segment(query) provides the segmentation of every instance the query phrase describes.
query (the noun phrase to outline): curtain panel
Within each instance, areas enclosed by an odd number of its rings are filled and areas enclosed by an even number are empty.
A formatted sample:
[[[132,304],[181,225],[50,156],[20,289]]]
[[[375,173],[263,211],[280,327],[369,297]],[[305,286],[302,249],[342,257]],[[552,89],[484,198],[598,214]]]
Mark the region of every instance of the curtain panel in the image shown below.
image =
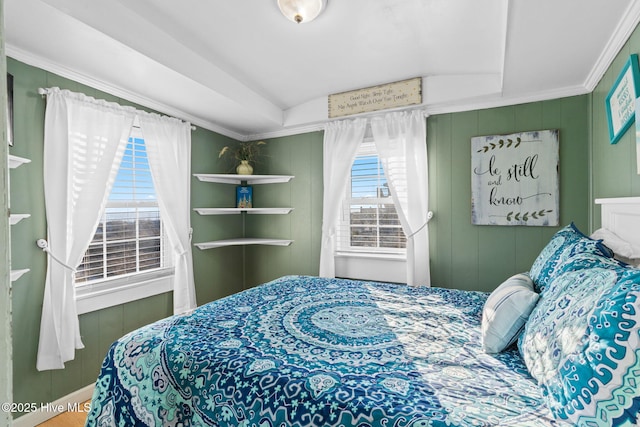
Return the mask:
[[[148,156],[162,218],[167,227],[169,240],[177,262],[174,280],[174,312],[179,313],[196,307],[191,256],[189,211],[190,153],[190,125],[175,119],[167,118],[57,88],[46,89],[47,101],[45,116],[44,161],[44,183],[48,246],[47,268],[37,361],[37,370],[63,369],[65,362],[75,359],[75,349],[83,349],[75,300],[74,267],[79,265],[98,225],[112,187],[134,122],[137,118],[150,147]]]
[[[325,126],[323,146],[323,206],[322,235],[319,273],[320,277],[335,277],[335,261],[334,257],[337,243],[337,230],[339,223],[340,211],[347,185],[350,172],[358,147],[363,141],[367,124],[366,119],[360,119],[331,122]]]
[[[191,125],[176,119],[149,114],[141,114],[139,118],[158,201],[163,223],[167,232],[173,255],[175,269],[173,302],[175,315],[196,308],[195,289],[192,262],[190,214],[191,150]]]
[[[426,141],[426,119],[423,111],[414,110],[409,112],[396,112],[372,118],[371,127],[374,140],[389,186],[389,190],[397,210],[400,222],[407,239],[407,284],[412,285],[430,286],[429,247],[428,221],[431,217],[428,200],[428,163]]]
[[[82,348],[75,298],[74,271],[67,266],[78,266],[94,233],[115,178],[127,141],[134,116],[105,102],[99,102],[86,96],[55,88],[48,93],[45,118],[44,155],[43,174],[49,250],[37,361],[37,370],[62,369],[65,362],[74,359],[76,349]]]

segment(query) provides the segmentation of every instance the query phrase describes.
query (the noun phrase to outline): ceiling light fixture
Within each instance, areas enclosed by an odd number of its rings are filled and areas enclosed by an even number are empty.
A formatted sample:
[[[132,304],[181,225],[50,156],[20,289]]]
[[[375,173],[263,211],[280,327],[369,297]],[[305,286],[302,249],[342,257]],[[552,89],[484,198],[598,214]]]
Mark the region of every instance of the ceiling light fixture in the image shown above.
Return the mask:
[[[319,15],[326,5],[327,0],[278,0],[277,2],[280,9],[284,16],[290,20],[297,23],[305,23],[310,22]]]

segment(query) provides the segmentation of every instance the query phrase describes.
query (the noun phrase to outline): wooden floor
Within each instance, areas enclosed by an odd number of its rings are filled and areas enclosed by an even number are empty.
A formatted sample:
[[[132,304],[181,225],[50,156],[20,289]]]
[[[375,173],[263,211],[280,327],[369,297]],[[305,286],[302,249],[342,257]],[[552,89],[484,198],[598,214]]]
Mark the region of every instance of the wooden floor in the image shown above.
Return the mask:
[[[66,412],[59,415],[45,422],[38,425],[38,427],[84,427],[87,415],[87,412]]]

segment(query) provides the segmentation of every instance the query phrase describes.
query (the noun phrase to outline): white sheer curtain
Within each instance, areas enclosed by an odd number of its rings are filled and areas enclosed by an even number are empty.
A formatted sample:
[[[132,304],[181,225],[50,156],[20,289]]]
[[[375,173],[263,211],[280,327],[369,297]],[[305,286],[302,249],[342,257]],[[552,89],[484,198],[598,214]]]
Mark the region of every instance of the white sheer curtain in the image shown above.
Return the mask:
[[[37,370],[62,369],[65,362],[74,359],[75,349],[83,348],[76,309],[73,270],[61,265],[78,266],[92,238],[115,178],[127,141],[134,117],[132,113],[112,104],[79,94],[53,88],[48,91],[45,119],[44,158],[44,183],[49,249],[51,253],[47,259],[47,268],[37,361]]]
[[[364,137],[367,124],[366,119],[360,119],[331,122],[325,126],[323,149],[323,213],[321,251],[320,258],[319,275],[323,277],[335,277],[335,262],[334,258],[337,238],[336,234],[339,222],[341,205],[343,200],[351,168],[356,152]]]
[[[172,249],[175,268],[173,302],[175,315],[196,308],[196,301],[191,248],[190,207],[191,125],[177,119],[150,114],[139,113],[138,117],[146,148],[159,206],[164,226]]]
[[[407,284],[430,286],[428,222],[431,216],[428,204],[428,169],[426,139],[426,119],[423,111],[415,110],[410,112],[396,112],[372,118],[371,127],[374,140],[389,186],[390,192],[395,204],[403,230],[407,237]]]

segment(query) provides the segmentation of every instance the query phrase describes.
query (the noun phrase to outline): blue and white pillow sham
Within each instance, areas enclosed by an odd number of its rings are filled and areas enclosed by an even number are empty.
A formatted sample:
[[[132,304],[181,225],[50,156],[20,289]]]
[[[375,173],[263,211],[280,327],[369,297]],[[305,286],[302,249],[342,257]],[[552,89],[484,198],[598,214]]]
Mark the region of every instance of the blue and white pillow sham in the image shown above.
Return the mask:
[[[601,240],[595,240],[590,238],[585,235],[572,223],[556,233],[539,255],[534,262],[529,272],[529,274],[534,283],[536,291],[543,292],[549,283],[554,278],[557,269],[565,263],[568,259],[577,254],[584,253],[592,253],[609,258],[613,257],[613,252],[603,244]]]
[[[640,270],[629,267],[611,258],[594,253],[584,252],[568,257],[559,257],[563,261],[554,262],[552,278],[530,316],[518,344],[525,363],[531,374],[541,385],[548,405],[556,417],[580,426],[638,426],[640,410]]]

